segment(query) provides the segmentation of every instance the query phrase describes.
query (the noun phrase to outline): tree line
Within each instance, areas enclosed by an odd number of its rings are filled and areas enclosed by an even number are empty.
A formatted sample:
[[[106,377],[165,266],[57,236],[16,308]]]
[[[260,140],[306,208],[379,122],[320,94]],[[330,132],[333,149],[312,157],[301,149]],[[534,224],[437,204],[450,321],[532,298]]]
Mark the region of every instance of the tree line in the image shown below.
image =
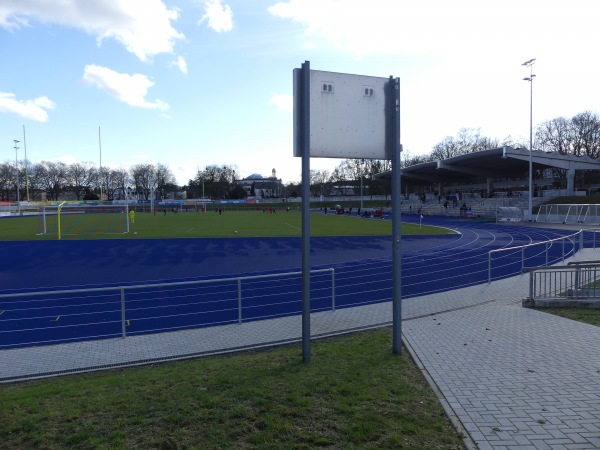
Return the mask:
[[[240,186],[235,183],[236,177],[235,166],[225,165],[221,166],[217,165],[208,165],[203,171],[198,171],[195,178],[189,181],[184,188],[187,192],[187,198],[201,198],[222,199],[226,198],[235,199],[243,199],[246,195],[246,191]]]
[[[96,200],[100,198],[100,194],[107,200],[120,200],[125,199],[127,195],[148,200],[152,192],[156,193],[157,198],[168,196],[180,189],[175,182],[175,178],[170,169],[164,164],[137,164],[128,169],[113,169],[106,167],[98,168],[92,163],[78,163],[68,164],[61,162],[43,161],[39,163],[32,164],[27,161],[20,161],[15,171],[15,163],[0,163],[0,200],[7,201],[14,198],[17,190],[17,171],[18,169],[19,200],[41,201],[44,196],[47,200],[54,201],[68,193],[78,200]]]

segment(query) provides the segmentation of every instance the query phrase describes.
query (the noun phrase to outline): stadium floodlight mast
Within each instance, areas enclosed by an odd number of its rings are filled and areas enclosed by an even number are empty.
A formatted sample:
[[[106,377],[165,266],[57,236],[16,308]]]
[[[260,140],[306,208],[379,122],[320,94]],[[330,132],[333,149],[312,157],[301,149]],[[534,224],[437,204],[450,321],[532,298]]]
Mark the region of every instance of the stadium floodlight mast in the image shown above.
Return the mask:
[[[17,186],[16,195],[18,211],[18,213],[19,217],[21,213],[20,210],[20,197],[19,193],[20,189],[19,175],[18,164],[18,154],[17,152],[20,147],[16,145],[21,141],[17,140],[12,140],[14,141],[15,157],[16,180]]]
[[[530,76],[522,79],[530,83],[530,144],[529,151],[530,149],[529,158],[529,192],[528,209],[529,221],[533,221],[532,209],[533,187],[533,183],[532,154],[533,150],[532,146],[533,140],[532,109],[532,98],[533,80],[536,75],[532,73],[532,67],[536,60],[537,59],[533,58],[523,63],[522,66],[529,67],[530,69]]]

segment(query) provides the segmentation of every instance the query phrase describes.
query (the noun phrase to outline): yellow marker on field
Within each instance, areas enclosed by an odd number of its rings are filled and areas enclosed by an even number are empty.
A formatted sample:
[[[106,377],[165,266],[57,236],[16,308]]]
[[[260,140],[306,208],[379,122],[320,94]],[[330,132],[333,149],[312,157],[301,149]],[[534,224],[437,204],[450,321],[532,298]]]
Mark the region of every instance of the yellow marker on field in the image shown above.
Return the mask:
[[[59,314],[54,321],[58,321],[59,320],[61,316]]]
[[[128,320],[126,320],[126,325],[129,326],[130,326],[130,321]]]

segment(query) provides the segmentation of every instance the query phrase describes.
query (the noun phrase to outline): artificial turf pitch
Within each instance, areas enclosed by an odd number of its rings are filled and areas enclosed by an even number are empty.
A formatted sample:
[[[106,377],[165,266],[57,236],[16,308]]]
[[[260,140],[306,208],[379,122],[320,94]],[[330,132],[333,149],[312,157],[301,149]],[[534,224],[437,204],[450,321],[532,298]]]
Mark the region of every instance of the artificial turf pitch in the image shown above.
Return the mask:
[[[83,227],[77,230],[67,230],[62,235],[62,239],[137,238],[234,237],[287,237],[302,236],[301,212],[283,210],[272,213],[261,209],[246,211],[225,211],[221,213],[212,208],[204,212],[182,212],[176,213],[159,211],[155,214],[142,212],[135,213],[135,223],[130,223],[130,233],[105,233],[100,230],[94,230],[90,227]],[[392,225],[390,220],[370,218],[360,218],[355,215],[340,215],[315,212],[310,217],[310,236],[346,236],[391,235]],[[38,216],[0,219],[0,240],[57,240],[57,234],[38,235]],[[424,234],[448,234],[450,230],[433,227],[402,223],[402,233],[407,235]]]

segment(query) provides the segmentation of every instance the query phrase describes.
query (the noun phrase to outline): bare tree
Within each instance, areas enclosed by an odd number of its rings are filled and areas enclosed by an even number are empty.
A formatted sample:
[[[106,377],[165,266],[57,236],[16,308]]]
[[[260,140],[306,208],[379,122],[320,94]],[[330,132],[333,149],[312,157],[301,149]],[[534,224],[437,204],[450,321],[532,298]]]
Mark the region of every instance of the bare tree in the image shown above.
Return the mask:
[[[573,131],[571,125],[568,120],[562,117],[559,117],[539,124],[536,128],[535,139],[535,148],[541,149],[558,153],[564,155],[571,153],[572,131]]]
[[[45,191],[49,200],[58,200],[61,194],[65,192],[66,175],[67,171],[67,165],[62,162],[55,162],[43,161],[35,166],[35,180],[41,190]]]
[[[453,157],[462,154],[458,143],[454,137],[449,137],[444,138],[440,143],[435,144],[431,152],[431,155],[434,160],[441,160]]]
[[[456,137],[447,137],[433,147],[431,154],[433,160],[441,160],[461,155],[485,150],[499,147],[499,140],[482,136],[479,129],[462,128]]]
[[[224,198],[229,191],[229,187],[230,183],[229,179],[233,177],[233,170],[227,166],[210,165],[205,167],[204,171],[199,171],[191,186],[193,191],[198,191],[201,195],[203,192],[206,197],[217,198]]]
[[[14,173],[14,167],[7,163],[2,163],[0,166],[0,200],[7,200],[10,198],[10,194],[14,189],[16,177]]]
[[[65,179],[66,189],[67,189],[75,194],[79,201],[84,194],[90,190],[95,183],[97,175],[97,172],[92,163],[86,162],[88,163],[74,163],[68,166],[65,175]]]
[[[151,164],[139,164],[134,166],[130,170],[130,174],[133,181],[135,192],[139,195],[143,195],[144,199],[148,200],[152,191],[156,189],[158,184],[157,173],[155,166]]]
[[[596,114],[590,111],[585,111],[578,114],[571,119],[572,141],[573,154],[577,156],[585,155],[594,158],[598,158],[600,151],[600,117]]]
[[[122,200],[126,198],[126,190],[129,185],[129,174],[127,170],[123,169],[111,169],[107,167],[103,167],[101,172],[98,176],[98,188],[100,182],[102,185],[102,194],[106,196],[106,199],[110,201],[115,200]]]
[[[509,146],[515,148],[528,148],[529,146],[529,141],[527,141],[515,139],[510,135],[508,135],[501,141],[500,146]]]
[[[173,194],[173,198],[175,196],[175,192],[179,190],[176,184],[175,177],[167,165],[160,163],[155,166],[155,174],[157,184],[156,189],[164,195]]]
[[[432,153],[425,155],[412,155],[409,151],[405,150],[402,155],[401,162],[401,167],[407,167],[422,163],[429,162],[436,160]]]
[[[331,174],[328,170],[315,169],[311,169],[309,175],[311,191],[318,195],[328,195],[329,193],[328,181],[329,181]]]

